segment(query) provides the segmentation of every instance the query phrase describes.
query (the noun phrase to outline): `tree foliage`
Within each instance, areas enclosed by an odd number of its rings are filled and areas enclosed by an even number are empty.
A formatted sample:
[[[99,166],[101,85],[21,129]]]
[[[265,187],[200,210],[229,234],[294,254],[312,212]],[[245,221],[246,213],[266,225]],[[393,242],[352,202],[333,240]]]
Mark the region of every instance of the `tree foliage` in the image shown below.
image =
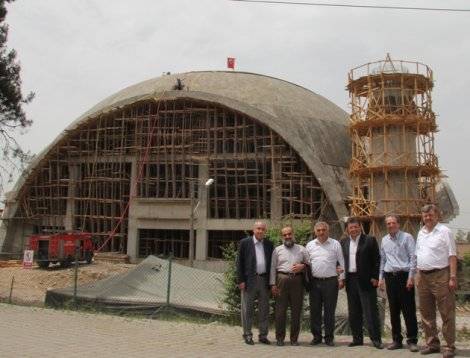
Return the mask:
[[[8,49],[7,45],[7,41],[9,26],[4,22],[7,14],[6,4],[15,0],[0,0],[0,148],[2,156],[0,163],[0,192],[2,194],[5,181],[12,179],[14,171],[20,169],[28,159],[30,155],[22,150],[15,137],[17,133],[29,127],[33,123],[27,117],[24,111],[23,106],[31,101],[34,96],[34,92],[24,96],[21,89],[22,84],[20,74],[21,68],[15,49]]]

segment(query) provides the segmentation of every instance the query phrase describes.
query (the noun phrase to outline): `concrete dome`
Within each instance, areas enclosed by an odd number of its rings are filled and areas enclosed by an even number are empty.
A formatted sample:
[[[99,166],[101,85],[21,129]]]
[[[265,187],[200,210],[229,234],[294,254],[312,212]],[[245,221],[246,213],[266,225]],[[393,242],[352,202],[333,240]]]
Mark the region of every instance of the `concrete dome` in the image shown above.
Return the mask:
[[[347,173],[351,154],[351,145],[347,127],[347,113],[323,97],[298,85],[272,77],[251,73],[227,71],[202,71],[160,76],[126,88],[110,96],[97,104],[73,122],[48,146],[34,159],[17,183],[13,192],[8,195],[4,218],[14,218],[18,207],[18,201],[23,191],[34,178],[36,173],[54,152],[55,148],[66,142],[69,135],[82,125],[93,121],[101,115],[140,102],[151,100],[191,99],[225,107],[245,115],[273,130],[287,142],[300,156],[317,179],[339,219],[349,214],[345,202],[350,194],[350,186]]]

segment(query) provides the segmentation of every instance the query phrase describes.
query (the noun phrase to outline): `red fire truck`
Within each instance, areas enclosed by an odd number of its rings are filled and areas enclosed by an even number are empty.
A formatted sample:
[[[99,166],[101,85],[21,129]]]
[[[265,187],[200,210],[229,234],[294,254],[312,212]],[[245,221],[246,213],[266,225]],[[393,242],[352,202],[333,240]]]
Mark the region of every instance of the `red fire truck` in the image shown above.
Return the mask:
[[[29,240],[29,249],[34,251],[34,258],[40,268],[47,268],[50,263],[59,263],[63,267],[68,267],[75,260],[76,254],[79,261],[86,261],[87,263],[91,263],[93,257],[94,247],[91,233],[79,232],[66,232],[47,235],[37,234],[39,235],[32,235]]]

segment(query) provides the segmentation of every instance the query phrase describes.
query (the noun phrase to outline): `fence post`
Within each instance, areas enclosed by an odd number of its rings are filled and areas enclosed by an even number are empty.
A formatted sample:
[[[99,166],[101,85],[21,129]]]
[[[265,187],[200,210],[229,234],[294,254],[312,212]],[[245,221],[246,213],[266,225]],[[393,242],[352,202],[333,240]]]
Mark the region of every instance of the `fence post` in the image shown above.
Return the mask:
[[[12,295],[14,284],[14,276],[12,276],[10,288],[10,290],[8,302],[10,305],[12,302]]]
[[[171,286],[171,282],[172,264],[173,254],[174,253],[170,252],[168,260],[168,271],[167,286],[166,305],[168,308],[170,305],[170,300]]]
[[[78,306],[77,299],[77,291],[78,275],[79,257],[78,253],[80,248],[80,241],[76,239],[75,244],[75,257],[74,276],[74,281],[73,300],[73,305],[76,310]]]

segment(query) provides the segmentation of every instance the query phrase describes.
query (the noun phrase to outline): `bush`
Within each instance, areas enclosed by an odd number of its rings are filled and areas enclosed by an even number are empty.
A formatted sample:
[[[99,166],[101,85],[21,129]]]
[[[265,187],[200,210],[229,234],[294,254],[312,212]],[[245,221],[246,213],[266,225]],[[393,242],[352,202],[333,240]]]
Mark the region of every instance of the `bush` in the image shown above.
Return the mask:
[[[466,267],[470,267],[470,253],[466,253],[465,255],[464,253],[463,260],[463,266]]]

